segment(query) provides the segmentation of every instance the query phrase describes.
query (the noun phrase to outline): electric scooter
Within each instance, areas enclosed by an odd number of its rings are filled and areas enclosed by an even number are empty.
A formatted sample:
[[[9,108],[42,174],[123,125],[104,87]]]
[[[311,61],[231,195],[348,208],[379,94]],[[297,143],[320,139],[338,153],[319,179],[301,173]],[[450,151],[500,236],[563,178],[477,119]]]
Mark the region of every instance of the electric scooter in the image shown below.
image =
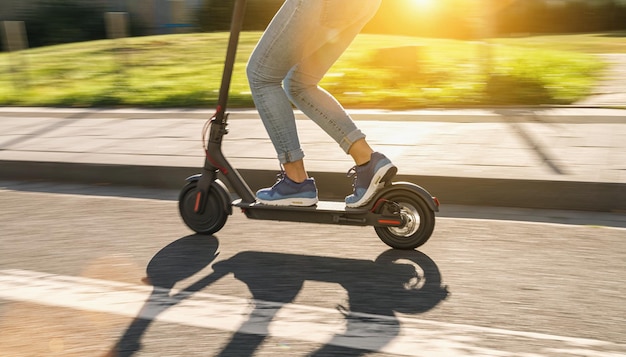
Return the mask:
[[[347,208],[344,202],[322,201],[311,207],[281,206],[268,205],[257,202],[255,195],[236,169],[232,167],[222,153],[221,146],[223,138],[228,132],[226,106],[239,38],[243,21],[246,0],[236,0],[233,11],[230,34],[216,112],[205,125],[204,134],[208,133],[208,142],[204,136],[206,158],[201,173],[189,177],[179,196],[179,212],[186,225],[195,232],[201,234],[213,234],[222,228],[233,211],[232,207],[238,207],[250,219],[300,222],[360,226],[373,226],[378,237],[386,244],[395,249],[414,249],[424,244],[431,237],[435,224],[435,214],[439,207],[439,201],[420,186],[407,182],[386,182],[366,206],[355,208]],[[230,192],[225,183],[218,178],[218,173],[222,174],[239,199],[232,200]]]

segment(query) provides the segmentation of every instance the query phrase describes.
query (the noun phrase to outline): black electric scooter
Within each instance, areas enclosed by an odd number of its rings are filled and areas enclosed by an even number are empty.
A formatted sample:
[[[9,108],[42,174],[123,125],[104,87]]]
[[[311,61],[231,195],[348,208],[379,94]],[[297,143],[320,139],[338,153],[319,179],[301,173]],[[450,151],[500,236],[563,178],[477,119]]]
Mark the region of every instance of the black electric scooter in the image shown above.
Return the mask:
[[[386,183],[365,207],[347,208],[344,202],[319,201],[316,206],[308,207],[280,206],[265,205],[257,202],[254,194],[238,172],[228,163],[221,150],[222,139],[227,132],[227,119],[226,106],[239,38],[243,21],[246,0],[236,0],[232,17],[231,30],[216,112],[204,128],[209,134],[205,149],[206,157],[202,173],[189,177],[179,196],[179,211],[185,224],[194,231],[200,234],[213,234],[222,228],[231,214],[233,206],[239,207],[248,218],[254,219],[362,226],[373,226],[377,234],[382,241],[393,248],[400,249],[414,249],[424,244],[430,237],[434,229],[436,212],[439,206],[438,200],[421,187],[409,182]],[[239,198],[233,201],[226,185],[217,176],[220,172]]]

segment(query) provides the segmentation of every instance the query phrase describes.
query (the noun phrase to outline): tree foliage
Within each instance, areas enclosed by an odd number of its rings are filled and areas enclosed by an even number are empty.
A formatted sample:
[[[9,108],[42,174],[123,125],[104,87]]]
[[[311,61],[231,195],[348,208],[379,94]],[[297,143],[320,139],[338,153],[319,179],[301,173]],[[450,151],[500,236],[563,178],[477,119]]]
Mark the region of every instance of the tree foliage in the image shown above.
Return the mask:
[[[477,33],[477,25],[485,14],[490,14],[493,27],[491,32],[497,35],[505,35],[517,33],[568,33],[613,31],[626,29],[626,2],[618,0],[595,1],[567,0],[557,3],[541,0],[493,0],[489,1],[461,0],[433,0],[430,7],[416,6],[416,0],[384,0],[378,13],[366,27],[365,32],[376,33],[402,34],[406,35],[466,39],[475,37]]]
[[[626,4],[615,1],[596,2],[584,1],[568,1],[555,6],[541,0],[525,0],[518,2],[504,11],[496,17],[497,30],[501,33],[560,33],[614,31],[626,29]]]
[[[431,0],[428,7],[416,5],[427,3],[414,0],[383,0],[379,12],[365,28],[363,32],[372,33],[464,39],[472,39],[478,37],[477,25],[484,7],[492,7],[492,35],[505,35],[513,34],[595,32],[626,30],[626,0],[587,1],[579,0],[564,0],[558,2],[543,0]],[[65,43],[102,39],[106,37],[103,1],[67,0],[33,0],[22,2],[24,8],[17,18],[25,21],[30,46],[34,47]],[[193,21],[201,31],[208,32],[229,30],[235,0],[204,0]],[[244,24],[244,30],[263,31],[285,0],[247,0]],[[131,35],[150,34],[150,29],[142,29],[131,14]],[[473,5],[476,11],[468,11]]]

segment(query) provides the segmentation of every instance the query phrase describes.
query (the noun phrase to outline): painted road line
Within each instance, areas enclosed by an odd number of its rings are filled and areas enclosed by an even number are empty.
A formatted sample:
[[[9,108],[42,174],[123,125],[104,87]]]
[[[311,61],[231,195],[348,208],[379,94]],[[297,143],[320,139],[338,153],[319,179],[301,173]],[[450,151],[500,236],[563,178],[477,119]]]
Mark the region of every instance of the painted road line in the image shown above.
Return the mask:
[[[363,349],[398,355],[442,356],[451,357],[476,356],[509,356],[513,357],[564,356],[626,357],[626,345],[604,341],[450,323],[418,319],[408,316],[400,317],[346,312],[341,310],[294,304],[283,304],[201,292],[171,296],[168,290],[111,281],[59,275],[23,270],[0,270],[0,299],[28,302],[45,305],[100,312],[218,330],[268,335],[280,338]]]

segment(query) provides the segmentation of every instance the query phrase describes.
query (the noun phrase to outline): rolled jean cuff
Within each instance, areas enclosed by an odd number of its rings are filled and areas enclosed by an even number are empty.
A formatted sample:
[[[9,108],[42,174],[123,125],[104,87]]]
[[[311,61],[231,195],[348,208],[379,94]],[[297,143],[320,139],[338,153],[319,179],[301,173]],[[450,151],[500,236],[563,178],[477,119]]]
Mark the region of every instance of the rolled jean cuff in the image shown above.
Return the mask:
[[[361,139],[363,139],[367,136],[359,129],[355,129],[343,138],[342,139],[339,144],[346,154],[348,154],[349,150],[353,143]]]
[[[281,164],[289,163],[290,162],[294,162],[303,159],[305,155],[302,149],[298,149],[290,151],[286,152],[280,153],[278,155],[278,159]]]

